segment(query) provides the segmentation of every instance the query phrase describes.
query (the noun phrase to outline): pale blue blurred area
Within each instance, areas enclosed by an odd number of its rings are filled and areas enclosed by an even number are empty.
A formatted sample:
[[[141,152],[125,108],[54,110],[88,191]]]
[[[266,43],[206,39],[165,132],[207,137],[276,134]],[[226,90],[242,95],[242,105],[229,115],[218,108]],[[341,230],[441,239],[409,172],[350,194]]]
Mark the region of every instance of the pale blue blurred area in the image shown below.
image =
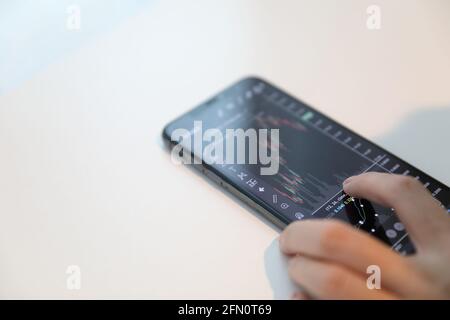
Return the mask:
[[[0,95],[15,88],[34,75],[65,56],[94,39],[109,32],[125,20],[133,16],[156,0],[0,0]],[[69,16],[68,9],[72,5],[77,5],[80,9],[81,30],[71,30],[66,27],[67,20]]]

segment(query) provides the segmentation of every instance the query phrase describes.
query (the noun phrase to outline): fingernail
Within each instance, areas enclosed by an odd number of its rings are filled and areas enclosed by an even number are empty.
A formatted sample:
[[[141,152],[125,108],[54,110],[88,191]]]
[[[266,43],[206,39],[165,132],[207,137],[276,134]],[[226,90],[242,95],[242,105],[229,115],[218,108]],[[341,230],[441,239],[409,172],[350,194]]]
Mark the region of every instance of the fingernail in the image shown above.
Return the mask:
[[[345,181],[344,179],[343,185],[345,185],[349,183],[350,183],[353,178],[354,177],[351,177],[347,178]]]

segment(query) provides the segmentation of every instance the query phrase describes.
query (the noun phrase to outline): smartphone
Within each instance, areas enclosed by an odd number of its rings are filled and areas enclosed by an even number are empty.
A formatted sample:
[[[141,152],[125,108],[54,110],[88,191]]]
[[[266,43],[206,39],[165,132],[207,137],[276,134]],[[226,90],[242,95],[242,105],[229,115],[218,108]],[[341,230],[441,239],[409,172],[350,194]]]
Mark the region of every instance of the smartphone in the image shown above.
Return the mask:
[[[163,129],[163,139],[175,154],[186,159],[209,178],[251,206],[279,227],[283,228],[292,222],[304,219],[340,219],[374,236],[402,254],[414,253],[415,249],[403,224],[397,218],[394,209],[384,207],[366,200],[350,197],[343,191],[342,184],[347,177],[370,171],[391,173],[411,176],[421,181],[434,197],[449,213],[450,203],[450,192],[447,186],[377,145],[361,136],[277,87],[260,78],[248,77],[234,84],[170,123]],[[265,162],[250,161],[250,146],[230,142],[236,137],[227,132],[248,133],[250,128],[256,134],[257,146],[261,146],[261,131],[267,136]],[[262,168],[269,168],[268,155],[278,156],[278,162],[270,173],[262,174]],[[227,153],[243,151],[245,161],[237,161],[235,155],[228,158]],[[220,147],[209,153],[208,162],[205,157],[207,147],[211,151],[211,145]],[[203,135],[213,129],[214,134]],[[249,133],[244,138],[251,138]]]

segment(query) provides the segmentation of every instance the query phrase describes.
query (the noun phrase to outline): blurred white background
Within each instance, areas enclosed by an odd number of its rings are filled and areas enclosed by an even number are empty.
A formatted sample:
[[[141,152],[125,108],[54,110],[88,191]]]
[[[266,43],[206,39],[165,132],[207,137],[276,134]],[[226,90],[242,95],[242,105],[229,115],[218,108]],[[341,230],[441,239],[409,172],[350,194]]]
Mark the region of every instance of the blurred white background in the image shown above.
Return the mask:
[[[277,230],[189,169],[173,165],[160,143],[160,132],[168,121],[235,81],[247,75],[262,76],[356,131],[380,144],[445,183],[450,184],[449,158],[450,90],[450,2],[443,0],[401,0],[395,1],[333,0],[222,0],[49,1],[3,0],[0,4],[0,298],[287,298],[290,290],[276,246]],[[369,30],[366,25],[368,5],[377,4],[381,10],[381,30]],[[70,265],[81,266],[81,290],[68,290],[66,268]],[[80,30],[67,29],[68,6],[76,4],[80,10]]]

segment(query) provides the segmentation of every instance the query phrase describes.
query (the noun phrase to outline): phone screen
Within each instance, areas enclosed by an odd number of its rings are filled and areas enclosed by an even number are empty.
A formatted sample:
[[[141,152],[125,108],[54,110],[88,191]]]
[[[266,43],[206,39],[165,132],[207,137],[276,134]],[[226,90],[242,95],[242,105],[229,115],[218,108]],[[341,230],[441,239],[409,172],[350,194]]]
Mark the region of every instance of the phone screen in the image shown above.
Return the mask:
[[[412,176],[420,180],[431,193],[448,211],[450,200],[450,193],[448,187],[381,148],[351,131],[293,97],[263,80],[255,78],[247,78],[230,87],[212,99],[170,124],[166,129],[169,133],[178,128],[186,128],[192,136],[199,131],[204,132],[211,128],[219,129],[226,138],[226,129],[278,129],[278,161],[276,174],[261,175],[262,164],[240,163],[235,161],[212,163],[207,165],[222,178],[256,201],[287,224],[296,220],[320,218],[334,218],[346,221],[356,228],[364,230],[390,245],[395,250],[403,254],[413,253],[414,249],[403,224],[397,219],[395,211],[365,200],[350,197],[343,192],[342,182],[348,177],[369,171],[393,173]],[[223,147],[223,159],[230,149]],[[195,153],[192,140],[190,152]],[[206,146],[203,145],[200,150],[204,151]]]

